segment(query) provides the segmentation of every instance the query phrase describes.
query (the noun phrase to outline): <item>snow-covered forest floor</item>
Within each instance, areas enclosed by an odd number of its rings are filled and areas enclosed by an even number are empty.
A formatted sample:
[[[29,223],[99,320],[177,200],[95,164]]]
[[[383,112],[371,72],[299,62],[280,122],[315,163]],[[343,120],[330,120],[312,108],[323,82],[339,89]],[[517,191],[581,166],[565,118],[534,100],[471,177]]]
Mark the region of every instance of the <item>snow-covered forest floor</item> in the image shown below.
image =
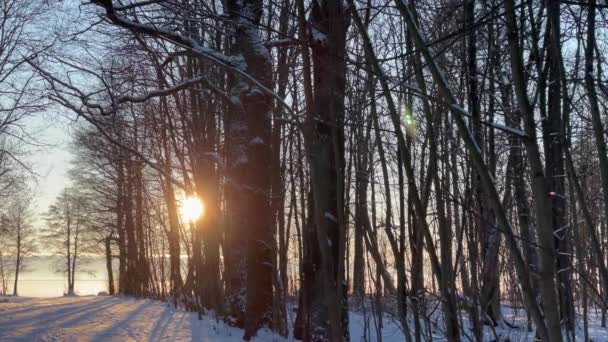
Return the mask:
[[[242,341],[242,330],[228,326],[210,316],[206,316],[199,321],[196,314],[175,309],[166,303],[151,300],[142,300],[125,297],[101,297],[88,296],[82,297],[31,298],[13,297],[0,297],[0,341],[171,341],[227,342],[232,341]],[[378,341],[375,335],[375,322],[373,316],[351,311],[350,320],[351,341]],[[521,329],[504,328],[495,330],[501,341],[532,341],[532,334]],[[404,337],[394,320],[388,317],[384,321],[382,342],[404,342]],[[600,317],[591,309],[589,333],[592,341],[608,341],[608,329],[600,327]],[[260,331],[254,341],[263,341],[274,342],[293,341],[293,338],[283,338],[268,331]],[[525,328],[525,319],[514,319],[514,315],[525,318],[523,311],[513,311],[505,307],[506,322],[520,324]],[[434,332],[433,340],[441,341],[441,321],[431,320]],[[490,329],[486,329],[486,340],[491,341],[494,335]],[[577,330],[577,340],[583,340],[582,325]]]
[[[185,341],[218,342],[241,341],[242,331],[225,325],[220,321],[207,317],[199,321],[196,314],[174,309],[165,303],[152,300],[142,300],[123,297],[88,297],[68,297],[20,299],[6,303],[0,303],[0,341],[157,341]],[[283,338],[262,330],[254,341],[283,341]]]

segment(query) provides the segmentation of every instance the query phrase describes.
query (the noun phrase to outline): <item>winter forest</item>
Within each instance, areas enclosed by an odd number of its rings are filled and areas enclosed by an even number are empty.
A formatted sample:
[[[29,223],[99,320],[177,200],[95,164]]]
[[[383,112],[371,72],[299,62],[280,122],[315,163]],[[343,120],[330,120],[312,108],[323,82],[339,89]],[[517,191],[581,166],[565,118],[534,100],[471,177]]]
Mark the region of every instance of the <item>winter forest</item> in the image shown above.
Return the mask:
[[[191,341],[608,341],[608,72],[608,1],[591,0],[0,0],[0,295],[0,340],[119,341],[136,315],[141,327],[128,340]],[[71,155],[65,184],[45,184],[27,153],[45,145],[32,121],[48,124],[65,119]],[[65,285],[64,298],[19,298],[19,277],[33,256],[58,257],[57,272]],[[96,296],[78,296],[79,273],[90,256],[102,258],[105,289]],[[50,185],[63,188],[50,206],[34,210],[37,195]],[[188,317],[187,336],[175,316]],[[84,338],[106,324],[112,329]],[[129,313],[129,305],[142,305]]]

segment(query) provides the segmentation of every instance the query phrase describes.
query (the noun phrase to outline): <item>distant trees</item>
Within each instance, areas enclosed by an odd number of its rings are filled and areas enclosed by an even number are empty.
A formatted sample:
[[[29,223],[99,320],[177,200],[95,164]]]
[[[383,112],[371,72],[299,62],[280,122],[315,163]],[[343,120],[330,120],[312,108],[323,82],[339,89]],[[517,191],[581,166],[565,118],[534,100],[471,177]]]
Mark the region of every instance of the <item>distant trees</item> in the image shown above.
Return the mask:
[[[9,219],[12,232],[14,236],[14,257],[15,261],[13,295],[18,295],[18,287],[19,273],[26,268],[26,257],[30,256],[36,251],[35,238],[35,234],[32,223],[32,215],[29,207],[31,199],[25,198],[15,204]]]
[[[64,261],[58,265],[58,271],[67,274],[67,295],[74,295],[75,275],[78,268],[80,266],[81,256],[86,245],[87,237],[90,233],[90,211],[87,209],[89,204],[85,197],[75,188],[66,188],[57,198],[54,204],[50,206],[45,218],[47,223],[44,229],[42,229],[42,235],[46,245],[50,246],[55,254],[64,256]]]
[[[37,240],[36,233],[33,226],[33,217],[31,209],[31,200],[26,188],[20,188],[24,193],[12,197],[10,202],[0,210],[0,246],[2,246],[0,253],[0,280],[2,283],[0,289],[3,294],[8,294],[8,283],[12,278],[12,295],[18,295],[19,276],[21,272],[27,268],[27,258],[37,251]]]
[[[0,295],[5,295],[9,294],[10,283],[11,277],[11,272],[14,268],[13,264],[13,260],[9,254],[1,249],[0,250]],[[7,233],[7,228],[5,228],[5,223],[3,219],[4,218],[0,218],[0,243],[2,246],[7,245],[12,241],[12,237]]]

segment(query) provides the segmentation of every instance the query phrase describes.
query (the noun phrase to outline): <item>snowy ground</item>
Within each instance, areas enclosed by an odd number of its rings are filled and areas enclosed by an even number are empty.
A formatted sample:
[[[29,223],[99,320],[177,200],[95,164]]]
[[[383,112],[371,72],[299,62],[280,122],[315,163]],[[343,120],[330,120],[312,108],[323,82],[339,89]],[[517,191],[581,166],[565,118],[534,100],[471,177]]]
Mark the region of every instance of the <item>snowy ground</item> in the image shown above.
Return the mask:
[[[67,297],[20,299],[16,302],[0,303],[0,341],[135,341],[184,341],[221,342],[242,341],[242,330],[232,328],[207,317],[199,322],[196,315],[172,308],[163,303],[151,300],[140,300],[117,297],[90,297]],[[253,341],[284,341],[284,339],[264,331]]]
[[[168,341],[226,342],[242,341],[243,330],[230,327],[208,316],[199,321],[196,314],[174,309],[165,303],[151,300],[140,300],[123,297],[87,297],[32,298],[14,297],[0,297],[0,341]],[[375,322],[373,316],[350,312],[350,333],[352,342],[371,341],[378,341],[375,335]],[[486,327],[484,340],[493,341],[497,335],[499,341],[531,341],[533,334],[522,329],[496,329],[496,336]],[[403,335],[395,321],[386,316],[383,323],[382,342],[404,342]],[[608,342],[608,329],[600,327],[598,315],[592,310],[589,330],[592,342]],[[261,331],[254,340],[258,342],[292,342],[294,338],[283,338],[267,331]],[[502,310],[508,323],[525,326],[525,322],[513,318],[523,316],[523,312],[506,307]],[[439,319],[430,321],[433,341],[443,341],[443,323]],[[582,325],[577,332],[577,341],[583,338]],[[463,336],[463,340],[467,341],[467,336]]]

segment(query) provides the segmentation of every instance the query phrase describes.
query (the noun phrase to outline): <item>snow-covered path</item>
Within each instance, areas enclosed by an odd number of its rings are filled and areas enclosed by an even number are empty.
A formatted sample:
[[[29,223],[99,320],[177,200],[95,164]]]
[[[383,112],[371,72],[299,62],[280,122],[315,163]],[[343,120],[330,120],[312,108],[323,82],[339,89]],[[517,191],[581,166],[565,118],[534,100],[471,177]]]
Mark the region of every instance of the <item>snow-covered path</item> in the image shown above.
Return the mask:
[[[117,297],[60,297],[56,298],[28,298],[13,300],[8,303],[0,303],[0,341],[145,341],[186,341],[219,342],[242,341],[242,331],[225,325],[207,317],[199,321],[196,314],[174,309],[166,304],[151,300],[141,300]],[[263,330],[254,341],[282,341],[284,340]]]

